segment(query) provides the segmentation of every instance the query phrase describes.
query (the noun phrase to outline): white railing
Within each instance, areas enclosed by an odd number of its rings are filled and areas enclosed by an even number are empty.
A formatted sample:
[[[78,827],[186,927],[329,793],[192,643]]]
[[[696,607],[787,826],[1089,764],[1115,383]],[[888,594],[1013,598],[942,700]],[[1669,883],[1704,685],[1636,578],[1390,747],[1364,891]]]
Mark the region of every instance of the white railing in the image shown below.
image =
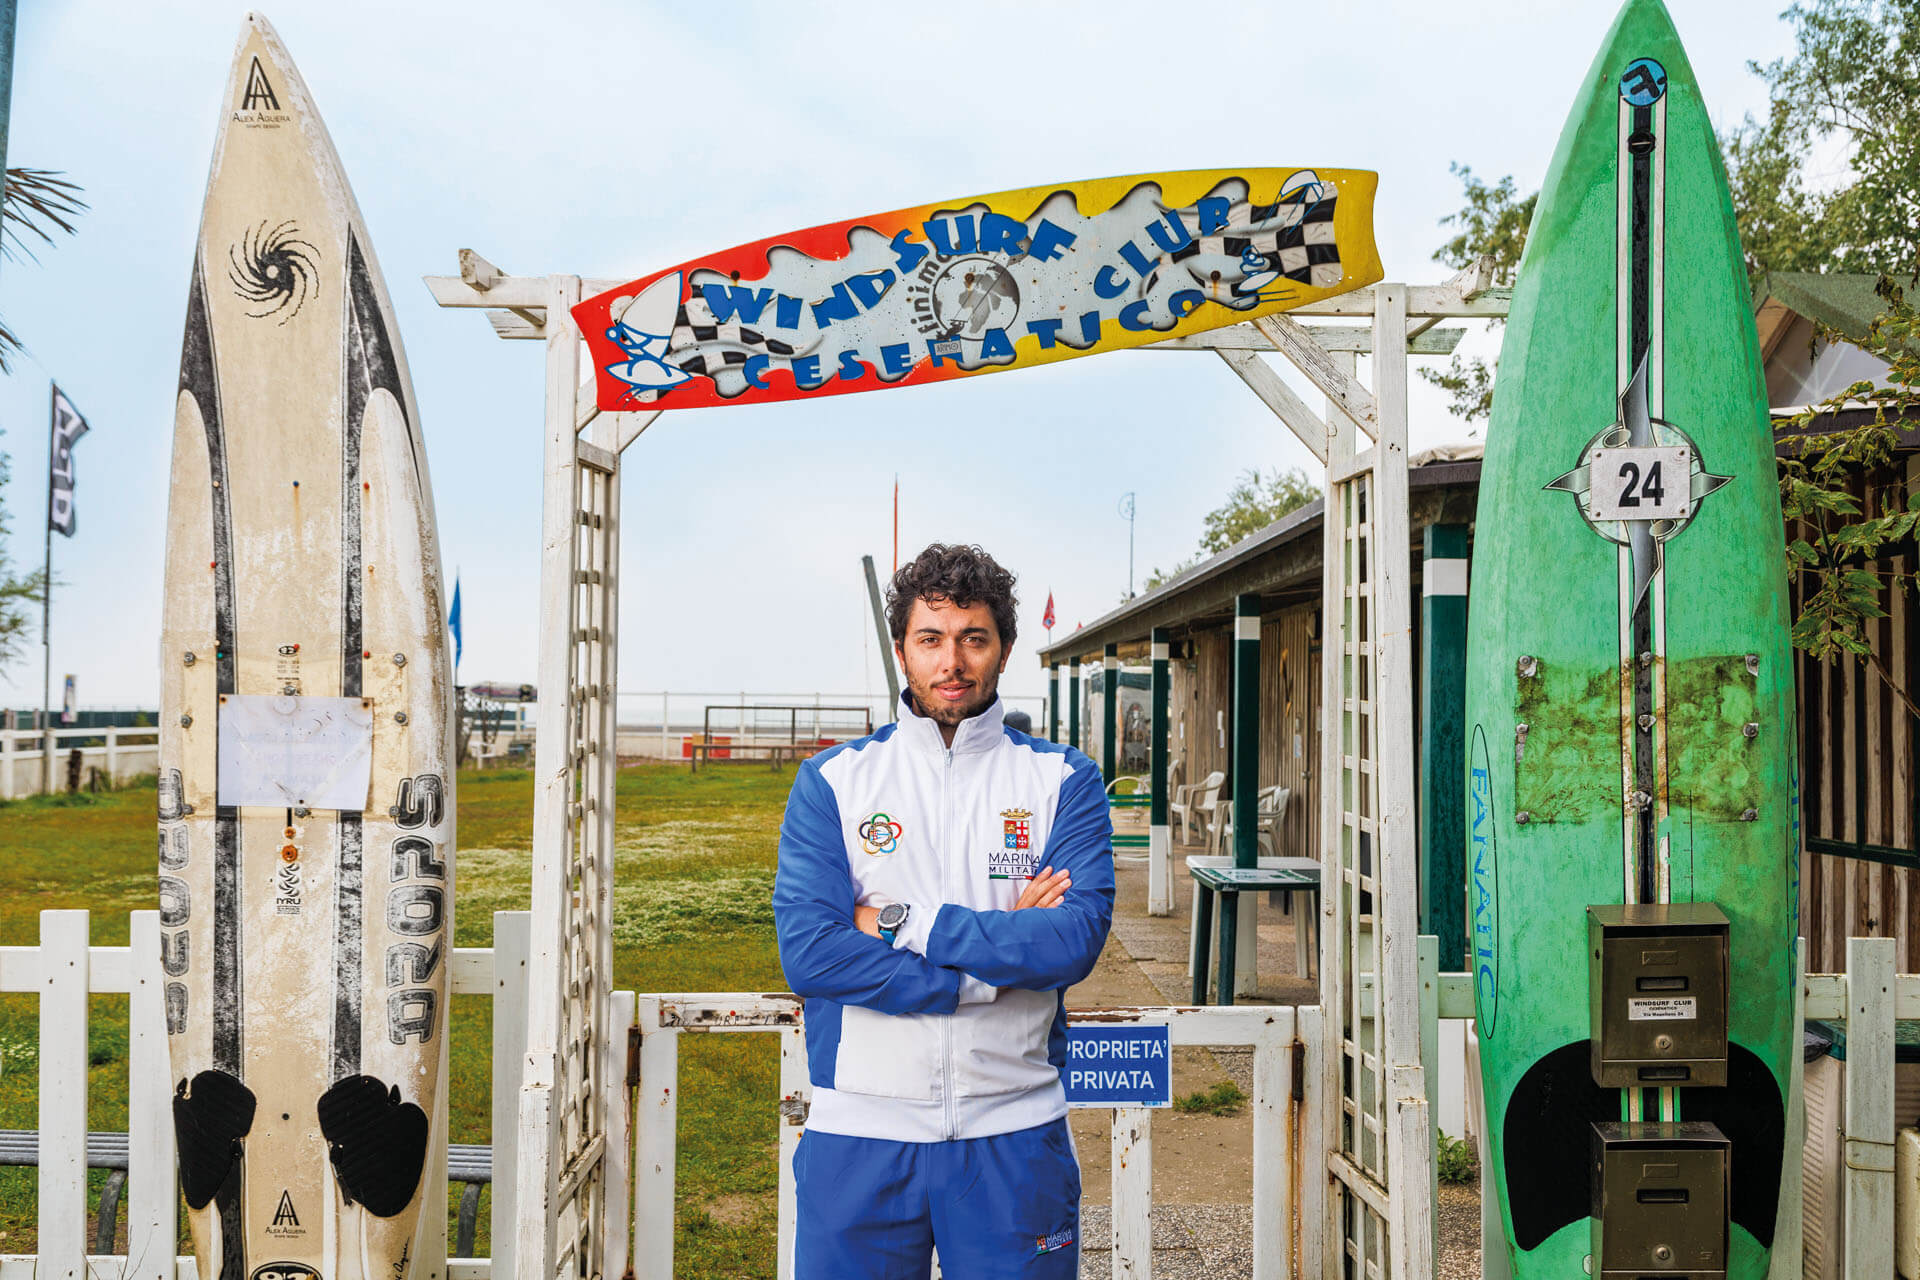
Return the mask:
[[[660,758],[679,758],[681,735],[701,733],[707,707],[750,708],[759,705],[810,707],[867,707],[877,728],[890,720],[890,698],[885,692],[838,693],[825,692],[687,691],[621,691],[617,695],[617,718],[622,754],[658,754]],[[1045,698],[1037,695],[1001,695],[1006,707],[1026,710],[1041,730]],[[732,720],[718,712],[712,726],[716,733],[750,732],[752,726],[743,718]]]
[[[149,726],[55,727],[48,729],[0,729],[0,801],[65,789],[67,755],[76,743],[90,743],[80,747],[84,767],[100,767],[111,785],[158,771],[158,728]],[[52,769],[47,769],[47,739],[52,738]]]
[[[635,1124],[635,1271],[640,1280],[673,1280],[674,1172],[677,1136],[678,1042],[684,1034],[775,1033],[781,1038],[777,1275],[790,1275],[795,1203],[791,1163],[811,1097],[799,998],[788,994],[641,995],[635,1014],[640,1036],[640,1097]],[[1311,1072],[1300,1073],[1294,1056],[1301,1011],[1289,1006],[1134,1008],[1068,1011],[1072,1023],[1167,1025],[1172,1045],[1251,1047],[1254,1051],[1252,1112],[1253,1146],[1252,1231],[1254,1280],[1286,1280],[1318,1269],[1298,1262],[1315,1256],[1303,1240],[1298,1258],[1292,1248],[1302,1102],[1295,1089],[1314,1080]],[[1152,1198],[1152,1109],[1118,1107],[1111,1112],[1113,1276],[1150,1276],[1149,1214]]]
[[[192,1280],[193,1261],[170,1254],[179,1229],[168,1053],[164,1034],[157,911],[132,912],[129,947],[91,947],[86,911],[44,911],[39,945],[0,947],[0,993],[38,994],[38,1255],[0,1255],[1,1280]],[[686,1034],[778,1033],[781,1041],[779,1175],[779,1267],[787,1273],[795,1212],[790,1160],[811,1094],[798,998],[779,994],[649,994],[613,993],[613,1034],[638,1033],[639,1100],[630,1134],[625,1106],[610,1107],[609,1221],[633,1223],[633,1269],[642,1280],[670,1280],[672,1273],[679,1039]],[[1072,1021],[1167,1025],[1174,1044],[1253,1048],[1253,1276],[1265,1280],[1321,1275],[1326,1265],[1318,1207],[1326,1193],[1326,1150],[1319,1117],[1320,1009],[1313,1005],[1118,1009],[1069,1012]],[[1895,1019],[1920,1018],[1920,975],[1896,975],[1891,940],[1855,938],[1849,946],[1849,974],[1807,974],[1799,994],[1805,1018],[1844,1019],[1848,1026],[1844,1254],[1847,1275],[1892,1274]],[[514,1152],[525,1036],[528,912],[495,913],[493,948],[454,948],[449,976],[454,994],[492,997],[492,1258],[446,1258],[446,1235],[432,1231],[415,1273],[424,1280],[483,1280],[514,1275]],[[128,1255],[88,1255],[86,1147],[88,994],[129,995],[129,1174],[126,1197]],[[1152,1111],[1129,1107],[1112,1112],[1113,1275],[1150,1277],[1149,1211],[1152,1203]],[[1422,1019],[1429,1048],[1439,1020],[1473,1017],[1472,976],[1438,973],[1429,947],[1422,947]],[[442,1144],[429,1170],[428,1205],[445,1205],[444,1097],[438,1121]],[[620,1275],[628,1266],[628,1237],[621,1231],[605,1244],[605,1275]],[[1798,1231],[1788,1229],[1775,1246],[1798,1251]]]
[[[174,1255],[179,1229],[170,1065],[166,1043],[157,911],[131,912],[129,947],[89,946],[89,912],[82,910],[42,911],[39,946],[0,946],[0,993],[38,994],[38,1255],[0,1255],[0,1280],[192,1280],[197,1275],[192,1258]],[[446,1260],[445,1232],[433,1231],[413,1273],[422,1280],[487,1280],[493,1273],[510,1277],[514,1221],[512,1154],[524,1044],[529,917],[525,912],[496,912],[493,949],[454,948],[449,974],[452,993],[494,998],[492,1107],[495,1169],[490,1210],[495,1257]],[[88,1255],[86,1139],[89,993],[129,995],[127,1255]],[[443,1094],[436,1119],[441,1142],[428,1169],[426,1203],[444,1226],[446,1101]],[[632,993],[614,993],[613,1010],[617,1035],[631,1026]],[[623,1138],[609,1160],[625,1183],[627,1142]],[[607,1274],[624,1270],[625,1237],[608,1245],[620,1261]]]

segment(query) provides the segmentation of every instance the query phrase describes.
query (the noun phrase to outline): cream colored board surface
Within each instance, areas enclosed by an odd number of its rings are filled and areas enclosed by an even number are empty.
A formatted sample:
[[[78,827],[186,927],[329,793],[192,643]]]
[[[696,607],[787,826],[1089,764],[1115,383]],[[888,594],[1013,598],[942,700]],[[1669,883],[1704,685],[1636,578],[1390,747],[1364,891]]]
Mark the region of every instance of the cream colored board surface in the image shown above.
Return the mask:
[[[309,93],[270,25],[254,14],[244,23],[225,93],[194,269],[176,415],[162,644],[162,940],[184,1185],[201,1276],[402,1280],[432,1226],[419,1213],[441,1112],[451,906],[453,801],[447,757],[451,685],[430,488],[398,328],[360,217]],[[226,695],[366,698],[373,716],[373,776],[364,811],[217,807],[219,699]]]

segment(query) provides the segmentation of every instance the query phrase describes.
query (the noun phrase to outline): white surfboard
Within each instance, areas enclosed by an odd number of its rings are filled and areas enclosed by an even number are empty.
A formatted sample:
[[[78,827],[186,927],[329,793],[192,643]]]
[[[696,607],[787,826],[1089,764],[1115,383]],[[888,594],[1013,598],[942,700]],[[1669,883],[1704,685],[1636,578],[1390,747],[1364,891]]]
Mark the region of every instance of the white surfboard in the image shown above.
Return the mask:
[[[452,695],[433,504],[414,400],[392,308],[350,188],[308,91],[272,27],[256,13],[244,22],[226,89],[189,292],[176,411],[163,609],[159,856],[163,958],[181,1176],[202,1280],[406,1280],[427,1224],[445,1210],[429,1198],[445,1074],[453,876]]]

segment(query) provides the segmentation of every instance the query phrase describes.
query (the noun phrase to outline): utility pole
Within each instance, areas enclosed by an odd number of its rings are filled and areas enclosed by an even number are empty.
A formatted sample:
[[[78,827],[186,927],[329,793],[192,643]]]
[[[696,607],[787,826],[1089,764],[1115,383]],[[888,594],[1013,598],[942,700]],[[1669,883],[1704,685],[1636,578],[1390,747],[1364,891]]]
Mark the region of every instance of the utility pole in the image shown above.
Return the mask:
[[[899,679],[895,665],[890,634],[886,621],[873,558],[869,555],[862,558],[871,609],[877,633],[881,659],[889,690],[889,721],[897,720],[899,707]]]

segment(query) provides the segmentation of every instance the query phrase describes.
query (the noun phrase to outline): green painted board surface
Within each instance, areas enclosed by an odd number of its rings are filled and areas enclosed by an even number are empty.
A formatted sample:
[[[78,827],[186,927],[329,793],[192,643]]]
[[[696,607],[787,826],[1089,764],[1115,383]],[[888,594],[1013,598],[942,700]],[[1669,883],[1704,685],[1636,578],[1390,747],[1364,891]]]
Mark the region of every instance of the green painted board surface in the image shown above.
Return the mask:
[[[1469,935],[1490,1145],[1488,1189],[1498,1197],[1515,1277],[1580,1277],[1594,1242],[1586,1166],[1592,1120],[1627,1118],[1627,1095],[1592,1084],[1586,907],[1634,900],[1715,902],[1732,919],[1729,1085],[1670,1093],[1677,1118],[1715,1121],[1734,1139],[1729,1276],[1764,1276],[1779,1210],[1792,1027],[1798,828],[1783,536],[1759,358],[1731,204],[1709,117],[1672,24],[1659,0],[1630,0],[1583,80],[1542,190],[1501,354],[1475,531],[1466,698]],[[1660,521],[1613,520],[1629,497]],[[1661,1094],[1645,1090],[1644,1119],[1661,1119]]]

